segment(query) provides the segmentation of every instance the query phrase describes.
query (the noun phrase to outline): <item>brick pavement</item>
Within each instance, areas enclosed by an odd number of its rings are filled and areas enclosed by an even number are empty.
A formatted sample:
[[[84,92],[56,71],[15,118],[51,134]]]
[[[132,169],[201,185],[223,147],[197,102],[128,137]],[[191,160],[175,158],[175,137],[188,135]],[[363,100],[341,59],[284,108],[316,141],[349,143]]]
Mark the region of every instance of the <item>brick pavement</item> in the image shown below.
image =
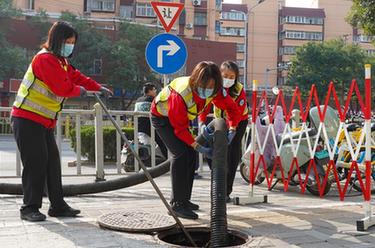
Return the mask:
[[[290,187],[290,192],[283,192],[283,188],[278,186],[273,192],[268,192],[264,186],[254,188],[258,194],[268,193],[270,203],[247,206],[240,206],[228,205],[228,221],[231,228],[237,229],[252,236],[249,247],[312,247],[316,248],[345,247],[375,247],[375,227],[366,232],[357,232],[355,222],[363,217],[362,198],[358,193],[353,192],[343,202],[339,202],[337,191],[333,191],[323,199],[312,196],[308,193],[300,194],[297,188]],[[23,197],[15,196],[0,195],[0,248],[26,247],[40,248],[49,247],[57,248],[84,247],[162,247],[152,235],[134,234],[106,230],[99,228],[96,222],[97,217],[104,213],[123,210],[129,211],[141,209],[145,211],[157,212],[166,214],[165,208],[148,182],[130,188],[98,194],[65,198],[69,204],[82,210],[82,217],[59,219],[50,217],[43,223],[31,223],[19,220],[19,208]],[[209,172],[204,172],[202,178],[195,181],[194,186],[192,200],[200,205],[201,209],[197,212],[200,217],[197,221],[192,221],[181,219],[186,226],[209,225],[210,187]],[[247,196],[248,188],[238,174],[235,183],[234,193],[239,196]],[[163,192],[168,197],[170,193],[170,184],[169,175],[165,175],[155,180]],[[68,183],[92,180],[92,178],[74,178],[63,178]],[[44,198],[42,212],[46,213],[48,206],[48,199]]]

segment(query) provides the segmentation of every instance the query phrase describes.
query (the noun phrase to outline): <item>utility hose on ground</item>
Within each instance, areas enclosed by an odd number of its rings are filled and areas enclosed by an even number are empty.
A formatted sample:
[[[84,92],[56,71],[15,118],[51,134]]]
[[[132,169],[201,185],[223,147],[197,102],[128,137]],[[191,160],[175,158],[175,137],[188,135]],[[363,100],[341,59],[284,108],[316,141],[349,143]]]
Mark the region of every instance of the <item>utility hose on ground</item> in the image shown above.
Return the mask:
[[[72,196],[77,195],[98,193],[120,189],[133,186],[148,181],[147,177],[145,176],[144,172],[139,172],[139,173],[127,176],[106,181],[95,182],[91,183],[77,184],[63,185],[64,196]],[[21,184],[0,183],[0,194],[21,195],[23,194]],[[168,160],[153,168],[147,169],[153,178],[163,175],[169,171],[169,162]]]

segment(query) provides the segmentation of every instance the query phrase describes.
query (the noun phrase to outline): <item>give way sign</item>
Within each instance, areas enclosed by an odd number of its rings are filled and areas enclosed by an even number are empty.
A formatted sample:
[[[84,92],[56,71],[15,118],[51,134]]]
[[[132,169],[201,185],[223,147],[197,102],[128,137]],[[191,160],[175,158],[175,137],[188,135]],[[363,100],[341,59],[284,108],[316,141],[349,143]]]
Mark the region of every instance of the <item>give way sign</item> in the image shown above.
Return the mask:
[[[173,26],[182,11],[184,7],[184,4],[180,3],[160,2],[151,2],[151,4],[160,21],[164,28],[166,32],[169,32]]]

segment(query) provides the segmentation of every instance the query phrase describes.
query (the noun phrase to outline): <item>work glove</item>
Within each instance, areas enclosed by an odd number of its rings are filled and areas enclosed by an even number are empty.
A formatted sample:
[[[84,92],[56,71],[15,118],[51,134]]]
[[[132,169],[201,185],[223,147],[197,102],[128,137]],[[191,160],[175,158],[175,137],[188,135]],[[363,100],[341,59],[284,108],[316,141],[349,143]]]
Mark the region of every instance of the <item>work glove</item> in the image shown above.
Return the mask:
[[[204,124],[202,124],[201,127],[201,133],[207,142],[210,142],[212,139],[214,134],[214,130],[208,127]]]
[[[103,96],[107,97],[109,96],[113,96],[113,92],[107,88],[103,86],[101,86],[100,90],[99,90]]]
[[[213,151],[212,148],[206,147],[199,144],[197,144],[195,148],[195,150],[204,155],[206,155],[207,158],[211,159],[213,155]]]
[[[236,130],[234,129],[230,129],[228,132],[227,136],[228,140],[228,145],[230,145],[232,141],[236,134]]]
[[[80,90],[80,97],[86,97],[87,95],[87,90],[83,87],[81,85]]]

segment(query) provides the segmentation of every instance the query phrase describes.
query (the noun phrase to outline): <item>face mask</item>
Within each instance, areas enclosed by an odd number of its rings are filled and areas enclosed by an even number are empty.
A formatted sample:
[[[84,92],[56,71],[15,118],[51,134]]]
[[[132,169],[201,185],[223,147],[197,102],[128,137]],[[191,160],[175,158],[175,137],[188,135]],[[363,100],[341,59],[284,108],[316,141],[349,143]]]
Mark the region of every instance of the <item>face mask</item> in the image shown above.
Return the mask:
[[[205,99],[211,96],[212,96],[212,95],[214,91],[214,89],[206,89],[199,87],[198,86],[197,92],[198,90],[198,94],[200,98]]]
[[[235,81],[234,79],[223,78],[223,84],[224,88],[229,88],[234,85]]]
[[[72,53],[74,48],[74,44],[68,44],[64,43],[61,49],[61,56],[65,57],[69,57]]]

